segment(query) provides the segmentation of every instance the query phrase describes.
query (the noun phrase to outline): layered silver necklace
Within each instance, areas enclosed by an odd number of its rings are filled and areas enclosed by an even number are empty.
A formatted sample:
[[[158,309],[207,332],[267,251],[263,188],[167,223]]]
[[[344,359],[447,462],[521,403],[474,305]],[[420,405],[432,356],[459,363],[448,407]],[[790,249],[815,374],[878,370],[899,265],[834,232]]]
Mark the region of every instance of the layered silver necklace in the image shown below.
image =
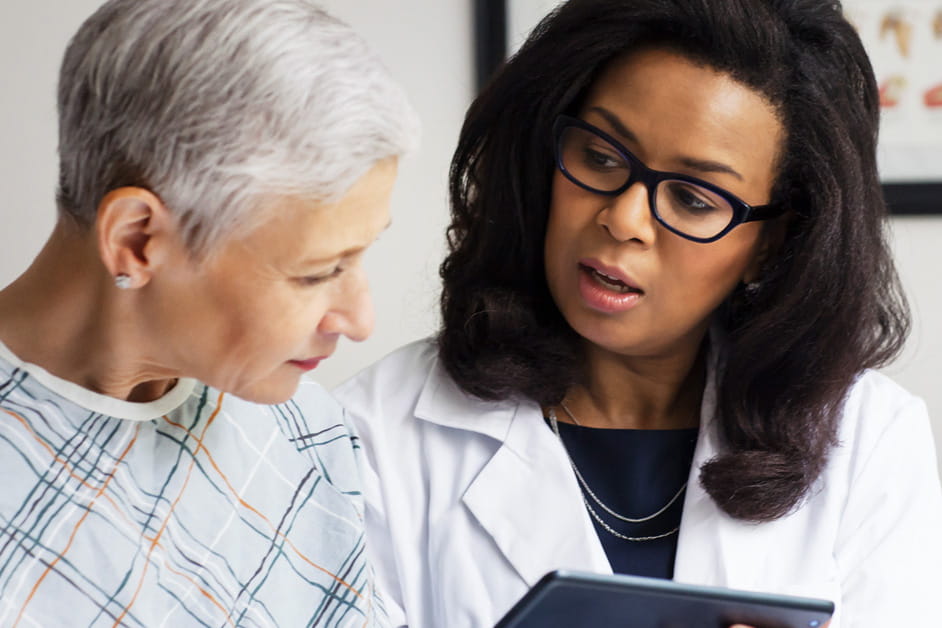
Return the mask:
[[[650,536],[631,536],[623,534],[615,530],[604,521],[586,497],[587,494],[597,506],[616,519],[633,524],[643,523],[655,519],[669,509],[680,497],[684,493],[687,486],[686,481],[667,503],[654,513],[644,517],[636,518],[628,517],[616,512],[600,500],[592,490],[582,475],[568,451],[559,430],[557,417],[554,409],[550,408],[548,414],[550,427],[561,443],[571,466],[583,491],[583,501],[589,513],[596,522],[611,535],[623,540],[635,542],[649,541],[668,537],[678,532],[679,526],[675,527],[669,531],[661,534]],[[576,426],[582,426],[563,402],[560,406]]]

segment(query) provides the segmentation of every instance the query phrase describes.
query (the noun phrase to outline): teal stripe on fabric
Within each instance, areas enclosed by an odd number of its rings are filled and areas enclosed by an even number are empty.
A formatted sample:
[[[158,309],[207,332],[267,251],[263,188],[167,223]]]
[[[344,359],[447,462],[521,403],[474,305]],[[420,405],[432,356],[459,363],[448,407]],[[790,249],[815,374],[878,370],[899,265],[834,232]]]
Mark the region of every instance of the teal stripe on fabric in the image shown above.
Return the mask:
[[[260,406],[226,396],[217,408],[218,392],[201,385],[165,419],[139,422],[103,416],[84,409],[0,360],[0,407],[25,419],[0,422],[0,474],[7,486],[0,493],[0,625],[9,625],[18,617],[39,625],[211,626],[244,625],[347,627],[385,625],[382,600],[374,599],[364,547],[362,500],[357,485],[355,444],[339,407],[318,387],[303,385],[294,401],[278,407]],[[199,445],[210,415],[219,413]]]

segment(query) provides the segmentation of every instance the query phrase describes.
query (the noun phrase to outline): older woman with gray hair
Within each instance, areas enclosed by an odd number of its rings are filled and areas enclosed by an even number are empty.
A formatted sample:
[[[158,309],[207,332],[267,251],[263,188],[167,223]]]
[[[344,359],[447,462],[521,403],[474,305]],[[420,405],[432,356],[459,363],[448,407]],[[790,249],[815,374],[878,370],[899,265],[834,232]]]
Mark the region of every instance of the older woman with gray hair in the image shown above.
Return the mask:
[[[341,335],[359,341],[371,332],[372,311],[361,261],[364,252],[389,223],[389,199],[399,156],[411,148],[418,130],[415,113],[374,53],[349,28],[304,0],[111,0],[85,22],[67,48],[59,82],[60,153],[59,218],[47,244],[26,272],[0,294],[0,625],[11,625],[272,625],[365,626],[384,624],[382,602],[374,593],[363,535],[363,509],[356,466],[357,444],[338,405],[303,374],[332,354]]]

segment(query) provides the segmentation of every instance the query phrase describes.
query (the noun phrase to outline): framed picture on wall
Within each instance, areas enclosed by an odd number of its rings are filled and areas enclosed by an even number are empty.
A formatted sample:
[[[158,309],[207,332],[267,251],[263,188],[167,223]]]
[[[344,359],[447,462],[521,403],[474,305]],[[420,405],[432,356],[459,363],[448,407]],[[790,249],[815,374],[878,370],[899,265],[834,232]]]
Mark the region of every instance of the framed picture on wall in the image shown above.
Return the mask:
[[[892,212],[915,214],[942,214],[942,0],[844,0],[844,13],[857,29],[868,52],[879,84],[882,114],[879,156],[886,197]]]
[[[475,14],[475,57],[478,89],[483,87],[497,67],[518,49],[534,26],[564,0],[472,0]]]
[[[882,117],[878,155],[885,196],[891,212],[902,215],[942,214],[942,0],[843,0],[844,12],[858,30],[871,59],[880,89]],[[561,0],[475,0],[477,86],[482,87],[502,61],[516,51],[539,20],[559,4]]]

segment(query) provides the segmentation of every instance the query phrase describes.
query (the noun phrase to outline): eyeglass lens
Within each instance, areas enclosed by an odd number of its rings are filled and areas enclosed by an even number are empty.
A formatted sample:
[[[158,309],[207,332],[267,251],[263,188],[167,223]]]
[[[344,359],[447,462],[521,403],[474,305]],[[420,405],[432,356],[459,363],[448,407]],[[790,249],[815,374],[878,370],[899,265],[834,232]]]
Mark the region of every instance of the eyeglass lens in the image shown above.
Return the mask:
[[[677,231],[698,238],[710,238],[722,232],[733,219],[735,212],[730,202],[718,193],[689,181],[669,179],[658,181],[653,197],[655,205],[652,209],[662,221]],[[632,163],[612,144],[589,130],[569,125],[562,133],[559,144],[560,160],[565,171],[575,180],[596,192],[609,193],[619,190],[629,179],[632,173]]]

